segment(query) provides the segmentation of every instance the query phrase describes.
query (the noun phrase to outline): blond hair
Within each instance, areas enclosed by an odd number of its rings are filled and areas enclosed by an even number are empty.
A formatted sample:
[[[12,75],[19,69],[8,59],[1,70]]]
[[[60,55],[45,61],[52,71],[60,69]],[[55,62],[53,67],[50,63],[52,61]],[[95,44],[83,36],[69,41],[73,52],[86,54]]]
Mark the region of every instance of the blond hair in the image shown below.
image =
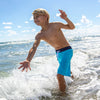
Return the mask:
[[[49,22],[49,14],[46,10],[42,8],[39,8],[37,9],[32,12],[33,16],[36,15],[47,15],[47,19]]]

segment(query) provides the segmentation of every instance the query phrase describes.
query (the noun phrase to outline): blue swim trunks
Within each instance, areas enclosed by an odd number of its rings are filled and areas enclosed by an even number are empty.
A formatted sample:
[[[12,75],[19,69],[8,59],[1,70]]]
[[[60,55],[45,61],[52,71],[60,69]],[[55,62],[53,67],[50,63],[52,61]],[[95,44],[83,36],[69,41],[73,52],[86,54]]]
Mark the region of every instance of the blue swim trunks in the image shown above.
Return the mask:
[[[71,59],[73,55],[73,48],[72,50],[71,46],[69,46],[58,50],[56,50],[56,54],[58,62],[59,62],[59,66],[58,69],[57,74],[60,74],[66,76],[71,76],[71,71],[70,67]]]

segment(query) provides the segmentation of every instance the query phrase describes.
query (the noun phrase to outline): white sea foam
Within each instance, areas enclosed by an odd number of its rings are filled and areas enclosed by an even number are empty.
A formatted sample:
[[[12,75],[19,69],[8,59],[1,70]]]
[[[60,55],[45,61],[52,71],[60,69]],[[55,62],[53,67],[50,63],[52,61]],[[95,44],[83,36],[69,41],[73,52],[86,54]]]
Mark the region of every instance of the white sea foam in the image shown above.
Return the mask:
[[[9,100],[14,99],[16,98],[18,100],[31,100],[29,99],[37,100],[41,100],[40,97],[47,97],[52,98],[52,90],[58,90],[58,83],[56,77],[57,72],[58,64],[56,57],[57,56],[51,55],[55,53],[52,53],[53,49],[48,47],[46,48],[47,45],[42,42],[42,43],[38,49],[37,53],[39,54],[37,57],[37,54],[33,60],[32,59],[31,66],[32,70],[26,73],[27,72],[23,72],[23,73],[19,70],[18,69],[14,69],[11,71],[9,77],[8,74],[4,77],[0,77],[0,100]],[[100,54],[100,41],[98,37],[94,37],[93,36],[89,37],[81,37],[77,38],[75,37],[71,40],[75,42],[74,43],[72,42],[72,46],[74,50],[74,55],[71,62],[71,69],[74,76],[74,77],[73,81],[71,78],[67,77],[65,77],[66,81],[66,84],[68,84],[68,91],[73,99],[71,100],[100,100],[100,60],[99,62]],[[24,55],[24,57],[27,50],[27,49],[20,51],[19,48],[20,42],[18,46],[18,51],[13,52],[11,53],[12,61],[14,56],[18,59]],[[47,53],[47,56],[42,57],[43,51],[45,47],[46,49],[45,56]],[[8,49],[6,53],[5,51],[5,55],[8,51]],[[6,61],[4,60],[0,59],[2,60],[0,61]],[[50,100],[55,100],[54,98]],[[4,49],[1,51],[4,52]],[[49,51],[50,49],[50,53],[48,53]],[[14,62],[15,66],[18,66],[15,64]],[[21,46],[24,47],[24,45]],[[94,44],[95,41],[95,46]]]
[[[50,56],[46,57],[38,57],[33,60],[31,64],[32,70],[27,73],[25,72],[20,72],[20,70],[13,70],[10,76],[6,78],[2,79],[0,79],[0,98],[11,99],[15,99],[15,98],[19,100],[28,99],[38,99],[38,97],[45,96],[51,97],[51,90],[56,89],[58,89],[58,83],[56,77],[58,64],[57,60],[55,56]],[[75,52],[75,53],[72,60],[72,71],[75,78],[79,78],[81,74],[82,74],[80,70],[82,67],[86,67],[86,60],[88,59],[87,55],[79,51],[77,52]],[[68,84],[74,81],[71,78],[67,77],[65,77],[67,85]]]
[[[29,72],[28,73],[24,72],[23,73],[18,70],[13,70],[11,75],[8,77],[4,79],[0,79],[0,98],[10,99],[14,99],[16,98],[17,100],[30,99],[35,99],[42,96],[51,96],[50,89],[52,89],[56,87],[57,85],[57,81],[55,75],[56,77],[56,68],[57,68],[55,64],[57,63],[53,62],[53,59],[50,59],[48,63],[44,62],[46,63],[39,65],[41,66],[37,66],[37,68],[34,68],[36,64],[36,63],[31,65],[33,70]],[[40,58],[38,58],[38,61],[47,61],[42,58]],[[54,56],[53,58],[55,58]]]

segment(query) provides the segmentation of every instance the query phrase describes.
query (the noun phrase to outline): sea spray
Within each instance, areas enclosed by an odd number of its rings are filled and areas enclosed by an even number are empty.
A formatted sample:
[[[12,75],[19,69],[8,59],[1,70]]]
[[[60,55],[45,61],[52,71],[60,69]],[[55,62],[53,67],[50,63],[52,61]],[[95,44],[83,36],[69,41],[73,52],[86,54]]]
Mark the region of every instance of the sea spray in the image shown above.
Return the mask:
[[[58,84],[56,76],[57,74],[57,70],[59,65],[56,58],[55,54],[55,50],[46,43],[42,41],[38,48],[34,58],[33,59],[31,63],[31,66],[32,70],[27,72],[27,73],[17,69],[20,65],[18,63],[26,59],[27,55],[28,52],[33,43],[32,39],[31,41],[23,41],[17,42],[19,41],[12,42],[0,43],[0,99],[3,100],[13,99],[22,100],[31,100],[29,99],[37,100],[41,100],[42,97],[46,99],[46,100],[59,100],[56,95],[52,95],[52,91],[57,90],[59,90]],[[66,36],[70,42],[70,43],[74,51],[74,54],[71,63],[71,70],[73,74],[74,78],[73,81],[70,77],[65,77],[66,81],[66,84],[68,84],[68,90],[66,91],[69,95],[70,98],[74,98],[71,100],[100,100],[100,50],[100,37],[99,35],[95,36],[74,36],[70,37]],[[51,98],[49,99],[46,98]]]

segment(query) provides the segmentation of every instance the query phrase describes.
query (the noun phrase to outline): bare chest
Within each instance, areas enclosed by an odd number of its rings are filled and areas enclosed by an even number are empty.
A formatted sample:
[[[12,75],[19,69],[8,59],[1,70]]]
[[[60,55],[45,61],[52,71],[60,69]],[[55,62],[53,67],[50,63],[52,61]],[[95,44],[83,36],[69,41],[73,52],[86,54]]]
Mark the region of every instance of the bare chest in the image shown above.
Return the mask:
[[[53,29],[49,30],[45,32],[44,33],[44,40],[47,40],[45,41],[50,40],[54,40],[52,39],[56,38],[57,34],[57,30]]]

